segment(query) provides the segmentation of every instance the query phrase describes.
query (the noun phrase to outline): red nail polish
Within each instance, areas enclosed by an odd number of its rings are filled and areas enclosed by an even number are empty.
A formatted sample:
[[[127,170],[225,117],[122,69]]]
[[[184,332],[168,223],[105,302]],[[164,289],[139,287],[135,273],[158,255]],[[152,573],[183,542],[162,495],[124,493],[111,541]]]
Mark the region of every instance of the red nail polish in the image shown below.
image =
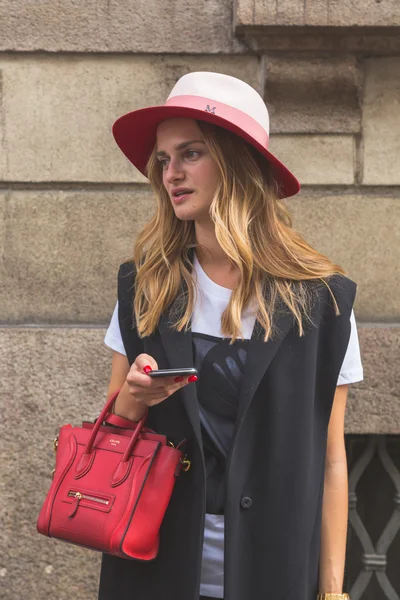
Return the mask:
[[[143,371],[147,374],[152,371],[152,370],[151,366],[148,365],[144,367],[143,370]]]
[[[184,378],[182,376],[178,376],[174,378],[174,382],[179,383],[177,382],[182,382]]]
[[[193,375],[189,377],[188,380],[189,384],[191,382],[194,382],[198,380],[198,377],[195,375]]]

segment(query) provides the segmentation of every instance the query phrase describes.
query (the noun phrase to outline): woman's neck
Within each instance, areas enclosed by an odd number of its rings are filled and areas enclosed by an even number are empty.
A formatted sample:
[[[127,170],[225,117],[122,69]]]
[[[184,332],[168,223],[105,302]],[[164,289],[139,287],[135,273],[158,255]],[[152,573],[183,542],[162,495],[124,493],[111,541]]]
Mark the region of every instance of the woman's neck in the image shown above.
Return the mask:
[[[221,247],[216,238],[214,227],[201,227],[196,222],[196,241],[201,247],[196,248],[196,256],[203,270],[210,279],[223,287],[233,290],[239,285],[240,277],[240,272],[238,268],[233,265],[226,254]]]

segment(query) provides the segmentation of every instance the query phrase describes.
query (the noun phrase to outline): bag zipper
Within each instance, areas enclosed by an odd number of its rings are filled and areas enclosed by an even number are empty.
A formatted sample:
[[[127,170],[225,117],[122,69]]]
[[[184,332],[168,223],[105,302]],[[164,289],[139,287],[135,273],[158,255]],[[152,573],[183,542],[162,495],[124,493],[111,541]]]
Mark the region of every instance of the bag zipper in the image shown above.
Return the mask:
[[[73,497],[77,499],[79,501],[83,499],[85,500],[89,500],[95,502],[100,503],[104,505],[108,505],[109,504],[109,500],[104,499],[81,493],[82,492],[76,491],[69,491],[68,494],[69,497]]]

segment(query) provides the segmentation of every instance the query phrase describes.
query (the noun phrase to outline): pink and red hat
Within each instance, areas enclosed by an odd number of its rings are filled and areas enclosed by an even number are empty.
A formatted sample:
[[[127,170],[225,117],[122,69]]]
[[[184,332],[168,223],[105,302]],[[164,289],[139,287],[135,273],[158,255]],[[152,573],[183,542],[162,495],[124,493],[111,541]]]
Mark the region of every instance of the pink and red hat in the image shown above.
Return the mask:
[[[146,166],[155,144],[158,125],[163,121],[169,118],[184,117],[209,122],[229,130],[245,140],[259,151],[269,162],[279,186],[281,198],[294,196],[300,190],[300,184],[294,175],[268,150],[269,136],[269,117],[267,108],[261,96],[248,84],[231,76],[210,72],[192,72],[181,77],[176,83],[164,105],[145,108],[130,112],[120,117],[113,125],[113,135],[121,150],[139,171],[146,175]]]

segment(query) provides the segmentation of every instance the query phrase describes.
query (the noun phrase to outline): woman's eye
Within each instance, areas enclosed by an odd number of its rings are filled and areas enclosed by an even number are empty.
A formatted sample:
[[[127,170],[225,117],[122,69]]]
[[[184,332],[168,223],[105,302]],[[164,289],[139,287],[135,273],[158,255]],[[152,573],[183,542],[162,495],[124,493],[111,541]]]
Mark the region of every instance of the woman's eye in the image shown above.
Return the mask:
[[[193,150],[188,150],[186,154],[186,156],[190,159],[194,159],[199,157],[200,153],[199,151]]]
[[[165,169],[167,167],[168,163],[168,159],[166,158],[162,159],[159,159],[159,163],[160,163],[163,169]]]

